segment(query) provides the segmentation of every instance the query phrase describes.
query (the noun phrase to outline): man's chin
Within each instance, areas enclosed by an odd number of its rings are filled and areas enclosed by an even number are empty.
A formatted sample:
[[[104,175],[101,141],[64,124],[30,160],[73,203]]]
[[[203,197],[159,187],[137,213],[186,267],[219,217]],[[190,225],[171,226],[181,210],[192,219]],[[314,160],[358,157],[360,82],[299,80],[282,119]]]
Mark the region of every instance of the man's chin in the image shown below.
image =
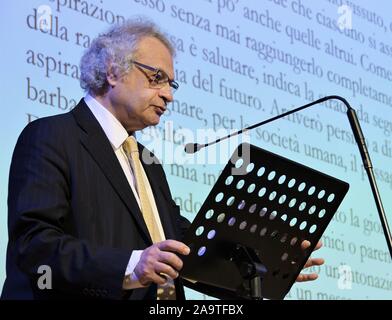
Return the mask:
[[[160,122],[160,116],[156,116],[156,117],[148,119],[148,120],[143,123],[146,125],[146,127],[151,126],[155,126],[159,124]]]

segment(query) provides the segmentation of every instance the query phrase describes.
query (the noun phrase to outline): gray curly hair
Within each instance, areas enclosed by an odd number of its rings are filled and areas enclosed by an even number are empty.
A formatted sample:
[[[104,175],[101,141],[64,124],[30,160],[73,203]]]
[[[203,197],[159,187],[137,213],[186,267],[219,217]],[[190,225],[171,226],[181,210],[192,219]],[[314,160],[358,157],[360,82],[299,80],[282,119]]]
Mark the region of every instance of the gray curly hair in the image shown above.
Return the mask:
[[[126,74],[131,70],[132,66],[130,60],[136,52],[139,41],[146,37],[154,37],[161,41],[169,50],[173,57],[176,51],[170,41],[157,25],[145,18],[140,17],[127,20],[110,28],[107,32],[99,34],[92,42],[90,47],[84,53],[80,62],[80,85],[85,91],[99,95],[105,93],[108,87],[107,76],[108,71],[111,70],[117,74]]]

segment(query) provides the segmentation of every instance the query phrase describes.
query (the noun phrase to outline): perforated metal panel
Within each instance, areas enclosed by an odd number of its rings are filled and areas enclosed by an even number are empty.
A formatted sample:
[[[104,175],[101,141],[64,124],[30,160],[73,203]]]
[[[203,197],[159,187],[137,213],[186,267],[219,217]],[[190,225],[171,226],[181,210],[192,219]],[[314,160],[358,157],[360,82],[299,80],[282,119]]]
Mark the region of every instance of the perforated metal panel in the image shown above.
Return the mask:
[[[267,299],[283,299],[290,289],[300,271],[341,203],[349,188],[347,183],[275,154],[249,144],[241,144],[233,154],[194,220],[183,241],[191,247],[191,254],[183,258],[184,266],[180,276],[234,291],[241,285],[242,279],[236,266],[230,259],[234,246],[238,243],[249,248],[253,248],[267,271],[262,283],[262,294]],[[306,250],[301,249],[302,240],[309,240],[312,246]],[[238,175],[238,170],[243,173]]]

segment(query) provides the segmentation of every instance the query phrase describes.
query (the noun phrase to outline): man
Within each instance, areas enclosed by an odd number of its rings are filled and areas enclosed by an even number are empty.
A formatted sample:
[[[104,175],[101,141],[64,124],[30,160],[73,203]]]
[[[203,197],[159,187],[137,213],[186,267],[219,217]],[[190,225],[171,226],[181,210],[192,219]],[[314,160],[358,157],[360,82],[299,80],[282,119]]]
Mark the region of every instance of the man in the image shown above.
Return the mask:
[[[181,255],[189,254],[189,248],[179,241],[190,223],[182,217],[171,195],[164,171],[154,156],[141,145],[135,145],[134,132],[149,126],[157,125],[169,102],[173,100],[173,90],[179,86],[174,80],[173,56],[174,51],[169,41],[151,22],[128,21],[98,36],[81,59],[81,84],[87,94],[72,111],[66,114],[36,120],[26,127],[19,138],[13,155],[9,184],[9,241],[7,255],[7,275],[2,294],[5,299],[99,298],[116,299],[154,299],[158,297],[184,299],[183,288],[178,276],[182,266]],[[50,288],[40,286],[38,269],[43,265],[50,270]],[[321,264],[321,259],[310,259],[308,265]],[[312,280],[315,275],[301,275],[302,280]]]

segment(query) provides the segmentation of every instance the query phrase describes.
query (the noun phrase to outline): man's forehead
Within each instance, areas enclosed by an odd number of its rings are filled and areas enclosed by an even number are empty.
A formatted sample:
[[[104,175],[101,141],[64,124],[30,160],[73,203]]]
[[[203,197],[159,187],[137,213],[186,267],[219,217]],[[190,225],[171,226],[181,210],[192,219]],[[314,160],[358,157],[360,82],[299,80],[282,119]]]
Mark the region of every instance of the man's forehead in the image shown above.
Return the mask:
[[[147,37],[140,40],[136,47],[135,53],[134,55],[134,59],[141,59],[145,62],[165,64],[166,68],[173,64],[173,57],[170,51],[162,41],[156,38],[152,37]],[[161,66],[156,65],[157,68]]]
[[[136,50],[135,52],[138,57],[140,55],[147,56],[154,58],[163,58],[172,60],[172,55],[170,50],[160,39],[153,37],[147,37],[140,39],[136,46]]]
[[[153,37],[147,37],[141,39],[138,44],[136,48],[135,55],[134,59],[140,60],[140,62],[147,64],[160,69],[167,73],[170,78],[174,77],[173,64],[173,58],[171,52],[163,42],[157,38]]]

